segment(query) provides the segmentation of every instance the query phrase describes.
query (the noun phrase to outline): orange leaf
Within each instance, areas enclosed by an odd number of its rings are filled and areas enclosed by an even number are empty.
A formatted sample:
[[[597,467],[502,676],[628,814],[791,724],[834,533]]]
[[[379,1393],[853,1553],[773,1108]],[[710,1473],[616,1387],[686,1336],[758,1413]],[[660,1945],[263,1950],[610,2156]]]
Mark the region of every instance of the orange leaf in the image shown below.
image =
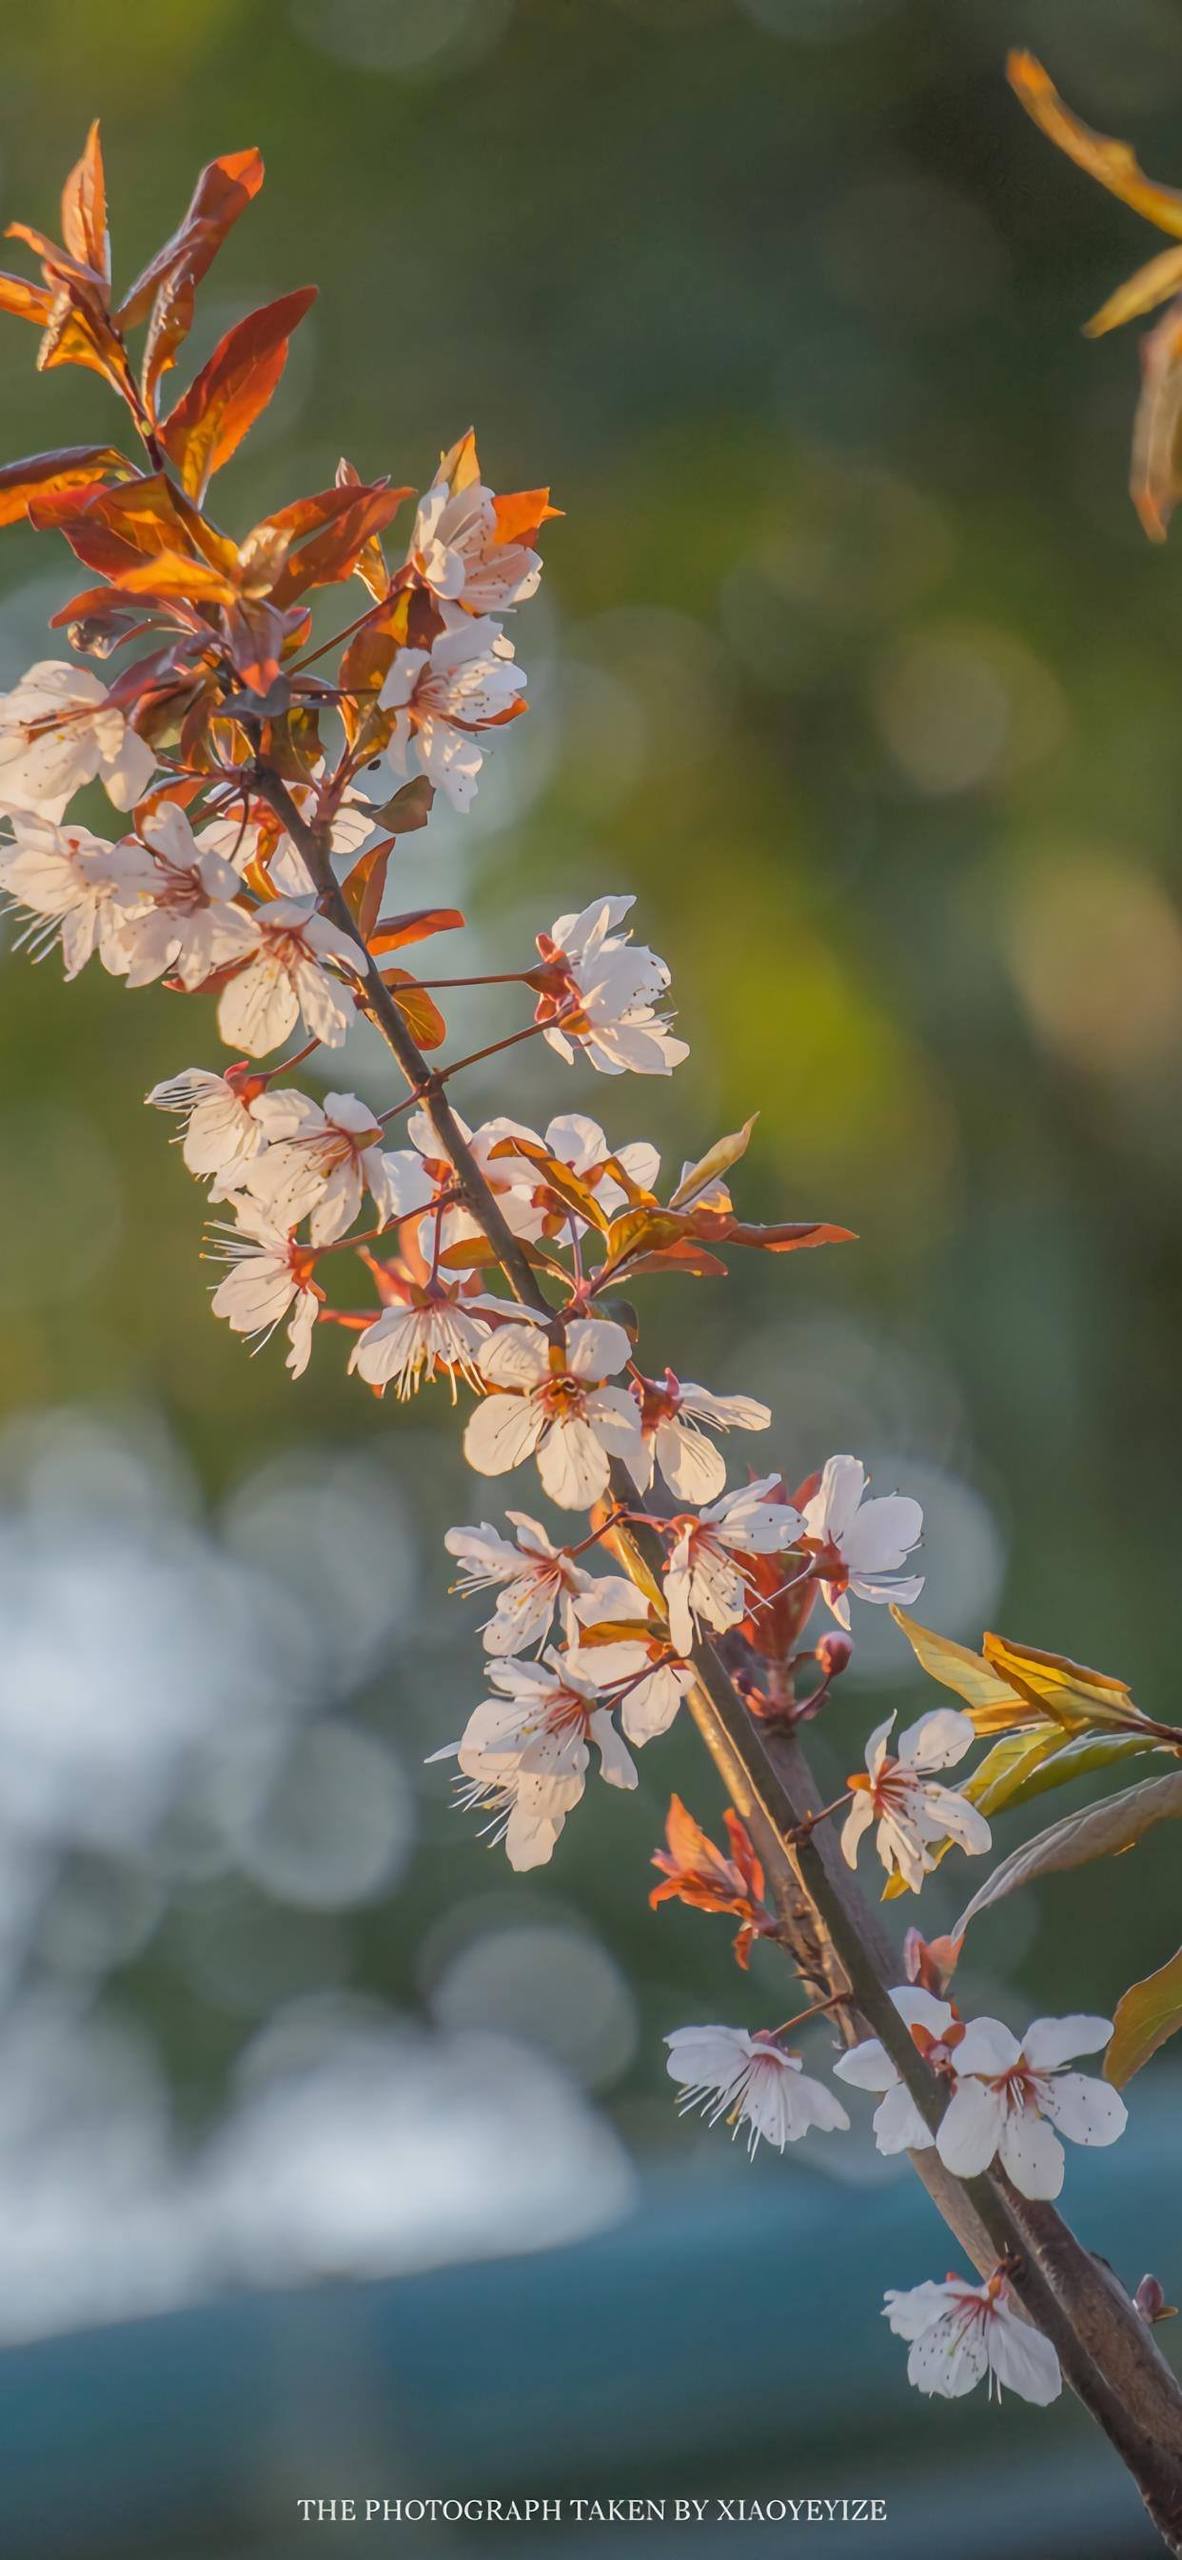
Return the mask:
[[[447,1037],[447,1023],[430,995],[422,989],[409,973],[395,966],[381,970],[382,978],[389,989],[408,1028],[419,1047],[428,1050],[439,1047]]]
[[[110,282],[110,246],[107,228],[106,191],[99,125],[96,119],[90,128],[83,154],[65,181],[61,201],[62,234],[66,249],[106,284]]]
[[[115,448],[108,446],[82,446],[59,449],[0,466],[0,525],[7,525],[27,516],[31,501],[104,482],[113,474],[123,478],[133,477],[133,468]]]
[[[47,287],[35,284],[23,278],[0,271],[0,310],[26,319],[43,327],[48,319],[53,298]]]
[[[192,324],[196,290],[235,221],[261,188],[265,171],[260,154],[252,149],[218,158],[201,172],[185,219],[137,279],[116,316],[118,324],[125,331],[151,315],[142,368],[144,395],[151,406],[162,374],[172,366]]]
[[[257,417],[266,409],[284,369],[291,335],[316,298],[315,286],[297,290],[255,311],[227,331],[187,391],[175,405],[161,431],[161,441],[176,466],[186,493],[200,502],[210,478],[228,461]]]
[[[735,1243],[778,1254],[795,1250],[857,1240],[855,1233],[836,1225],[817,1222],[795,1222],[764,1226],[754,1225],[730,1219],[718,1240]]]
[[[542,523],[561,516],[562,511],[549,504],[549,489],[545,488],[500,495],[494,498],[497,544],[524,543],[532,545]]]
[[[290,554],[271,591],[276,604],[288,604],[311,587],[341,582],[349,576],[372,537],[388,523],[412,491],[376,484],[355,489],[348,486],[324,493],[320,499],[303,502],[306,507],[322,507],[321,529],[313,533],[300,550]],[[268,521],[282,528],[286,517],[298,511],[286,510]]]
[[[394,837],[387,837],[364,853],[350,870],[343,883],[343,893],[356,920],[363,940],[368,942],[380,910]]]
[[[387,952],[422,941],[440,932],[462,928],[467,921],[461,911],[452,909],[436,908],[419,910],[382,919],[371,932],[369,938],[371,950],[376,953]]]

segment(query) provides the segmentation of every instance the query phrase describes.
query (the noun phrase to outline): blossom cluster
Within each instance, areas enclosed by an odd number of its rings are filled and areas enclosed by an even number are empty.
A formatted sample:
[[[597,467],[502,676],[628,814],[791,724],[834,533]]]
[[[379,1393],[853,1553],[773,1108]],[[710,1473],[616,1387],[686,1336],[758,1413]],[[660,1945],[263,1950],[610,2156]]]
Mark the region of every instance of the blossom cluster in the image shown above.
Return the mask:
[[[469,1128],[442,1097],[469,1058],[429,1065],[448,1037],[435,997],[450,985],[512,987],[528,1016],[474,1056],[536,1036],[564,1066],[611,1078],[669,1076],[688,1055],[669,1006],[670,968],[632,935],[630,895],[600,894],[539,929],[521,964],[484,979],[415,977],[403,955],[465,921],[438,905],[385,912],[392,854],[429,824],[435,794],[466,813],[499,732],[524,713],[527,682],[509,626],[539,588],[547,490],[499,494],[484,480],[471,432],[444,453],[392,562],[387,530],[412,493],[341,466],[332,489],[290,502],[234,543],[203,510],[206,486],[266,404],[310,293],[292,295],[237,324],[167,415],[160,401],[209,261],[262,179],[257,154],[233,155],[204,171],[186,221],[120,303],[113,298],[101,157],[94,133],[63,197],[64,248],[21,230],[43,261],[44,288],[0,277],[0,305],[43,324],[42,363],[83,362],[118,390],[145,453],[142,470],[112,448],[73,448],[0,474],[0,517],[56,526],[98,580],[57,617],[76,654],[38,662],[0,702],[0,892],[35,955],[59,949],[67,979],[94,961],[114,980],[210,999],[225,1058],[178,1069],[146,1097],[175,1120],[182,1163],[208,1196],[214,1313],[258,1349],[280,1328],[297,1377],[326,1325],[349,1336],[349,1372],[401,1402],[438,1383],[464,1404],[463,1453],[486,1481],[532,1467],[555,1520],[521,1508],[447,1532],[462,1592],[486,1594],[483,1694],[438,1759],[456,1762],[458,1792],[520,1871],[548,1862],[595,1766],[608,1786],[635,1787],[635,1753],[668,1732],[713,1646],[754,1722],[791,1729],[824,1709],[853,1652],[853,1605],[911,1605],[923,1515],[907,1493],[872,1493],[862,1461],[839,1452],[795,1485],[777,1468],[729,1480],[722,1439],[771,1430],[768,1405],[640,1362],[637,1323],[620,1284],[650,1274],[717,1276],[730,1249],[778,1254],[845,1241],[846,1230],[810,1220],[759,1225],[742,1216],[729,1187],[752,1124],[666,1179],[648,1138],[613,1139],[580,1108],[558,1111],[542,1130],[499,1116]],[[882,2043],[863,2039],[834,2066],[838,2080],[877,2095],[874,2136],[882,2152],[931,2148],[961,2178],[997,2166],[1029,2198],[1058,2194],[1068,2140],[1110,2143],[1126,2119],[1116,2091],[1067,2067],[1111,2036],[1102,2018],[1038,2019],[1022,2040],[916,1981],[893,1995],[932,2100],[931,2119]],[[834,1807],[849,1867],[870,1832],[889,1888],[917,1891],[949,1847],[980,1855],[992,1834],[974,1790],[944,1783],[979,1738],[972,1714],[941,1707],[906,1726],[879,1723]],[[776,2029],[705,2026],[670,2033],[667,2068],[689,2106],[781,2151],[811,2131],[848,2132],[846,2105]],[[887,2297],[919,2388],[955,2395],[984,2373],[1038,2400],[1059,2388],[1055,2350],[1015,2316],[1002,2269],[979,2288],[954,2280]],[[753,1843],[734,1814],[725,1856],[674,1799],[654,1902],[673,1897],[737,1917],[740,1963],[759,1937],[782,1937]],[[362,1019],[382,1026],[410,1088],[380,1112],[349,1088],[338,1054]],[[309,594],[350,580],[370,599],[338,637],[335,682],[310,644]],[[101,790],[115,816],[96,829],[71,813],[79,792]],[[77,661],[147,645],[109,683]],[[132,376],[126,334],[148,321],[142,369]]]

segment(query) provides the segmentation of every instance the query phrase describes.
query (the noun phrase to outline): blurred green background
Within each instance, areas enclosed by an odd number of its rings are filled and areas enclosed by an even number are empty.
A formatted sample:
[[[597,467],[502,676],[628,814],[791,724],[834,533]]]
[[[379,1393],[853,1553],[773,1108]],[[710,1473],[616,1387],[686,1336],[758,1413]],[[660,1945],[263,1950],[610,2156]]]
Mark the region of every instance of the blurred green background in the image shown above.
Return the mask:
[[[533,709],[500,743],[473,815],[406,841],[400,903],[458,897],[490,967],[511,967],[537,927],[601,890],[636,889],[639,931],[668,957],[691,1059],[669,1086],[601,1080],[525,1049],[465,1087],[468,1116],[579,1107],[681,1159],[760,1108],[739,1195],[751,1214],[835,1219],[859,1231],[856,1248],[737,1266],[730,1283],[644,1283],[647,1363],[768,1395],[790,1480],[848,1448],[928,1508],[926,1618],[971,1640],[988,1624],[1127,1676],[1147,1709],[1175,1714],[1182,1001],[1175,560],[1145,545],[1123,491],[1137,355],[1128,336],[1085,347],[1077,326],[1154,241],[1036,137],[1003,85],[1005,45],[1029,43],[1091,121],[1132,134],[1155,175],[1182,172],[1182,22],[1161,0],[744,0],[46,0],[36,13],[3,0],[2,211],[54,228],[57,189],[94,112],[104,118],[118,273],[126,280],[179,215],[203,159],[257,140],[270,178],[205,287],[194,356],[248,306],[305,279],[322,288],[273,410],[218,485],[234,530],[353,462],[418,484],[471,419],[494,485],[554,484],[542,595],[515,624]],[[715,1820],[718,1792],[687,1731],[644,1755],[637,1796],[588,1799],[546,1873],[515,1883],[420,1766],[480,1694],[470,1610],[447,1599],[442,1527],[498,1507],[466,1483],[445,1398],[381,1407],[350,1382],[331,1334],[294,1390],[276,1344],[256,1361],[205,1313],[199,1197],[139,1096],[156,1078],[216,1054],[202,1010],[5,957],[0,1035],[0,1470],[0,2089],[0,2334],[15,2340],[256,2283],[399,2271],[578,2235],[689,2178],[700,2223],[799,2182],[842,2222],[811,2161],[746,2164],[672,2115],[659,2038],[695,2016],[762,2022],[785,2008],[773,1960],[737,1978],[724,1926],[645,1902],[669,1789]],[[1176,1842],[1163,1830],[1128,1865],[1062,1880],[981,1924],[966,1986],[971,2006],[1102,2009],[1176,1943]],[[9,322],[0,398],[4,455],[107,434],[106,395],[81,373],[33,374],[33,334]],[[45,618],[78,582],[63,546],[19,529],[3,537],[0,684],[48,649]],[[852,1765],[873,1714],[920,1700],[893,1632],[860,1612],[858,1661],[816,1746],[823,1783]],[[888,2357],[890,2421],[913,2429],[923,2491],[939,2430]],[[1101,2196],[1124,2197],[1130,2252],[1159,2245],[1118,2153]],[[944,2236],[924,2218],[893,2280],[943,2272]],[[451,1018],[464,1048],[517,1019],[473,996]],[[386,1098],[383,1056],[357,1041],[342,1080]],[[954,1860],[923,1902],[929,1934],[959,1907]],[[852,2273],[847,2354],[877,2317]]]

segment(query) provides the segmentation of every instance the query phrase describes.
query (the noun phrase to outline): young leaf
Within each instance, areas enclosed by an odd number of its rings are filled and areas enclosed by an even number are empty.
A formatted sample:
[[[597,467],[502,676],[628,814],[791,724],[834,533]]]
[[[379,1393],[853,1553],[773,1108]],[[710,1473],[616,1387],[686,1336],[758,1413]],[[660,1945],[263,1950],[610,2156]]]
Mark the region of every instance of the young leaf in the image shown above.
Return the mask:
[[[154,407],[156,391],[164,372],[171,368],[192,324],[197,288],[234,223],[262,186],[265,168],[257,149],[221,156],[202,170],[184,221],[139,276],[115,317],[124,333],[151,314],[142,367],[143,392],[150,408]]]
[[[48,288],[21,277],[0,272],[0,310],[28,320],[44,328],[49,316],[53,298]]]
[[[1033,1707],[980,1655],[919,1623],[894,1604],[890,1614],[907,1639],[921,1667],[936,1681],[954,1691],[964,1702],[980,1735],[1005,1733],[1015,1727],[1045,1721],[1045,1711]]]
[[[64,448],[21,459],[0,467],[0,527],[19,520],[28,514],[31,503],[58,494],[107,483],[112,477],[126,480],[134,476],[133,466],[114,447],[93,445]]]
[[[1182,1948],[1160,1970],[1129,1987],[1115,2009],[1115,2031],[1105,2056],[1104,2075],[1114,2086],[1123,2087],[1182,2025]]]
[[[1182,1770],[1142,1783],[1062,1820],[1010,1854],[972,1898],[951,1934],[962,1937],[973,1919],[1023,1885],[1051,1873],[1068,1870],[1129,1849],[1160,1821],[1182,1818]]]
[[[669,1202],[670,1209],[687,1208],[702,1192],[711,1188],[746,1153],[759,1114],[752,1114],[739,1131],[723,1137],[699,1160],[687,1168]]]
[[[439,1047],[447,1037],[447,1027],[443,1016],[430,995],[422,989],[409,973],[397,967],[386,967],[380,973],[419,1048],[427,1050]]]
[[[984,1656],[992,1668],[1043,1715],[1048,1713],[1071,1732],[1103,1727],[1125,1730],[1146,1723],[1125,1682],[1078,1664],[1063,1656],[1016,1644],[1003,1637],[987,1632],[982,1639]]]
[[[228,330],[160,430],[160,440],[177,468],[186,493],[200,504],[210,478],[228,461],[255,420],[266,409],[284,370],[291,336],[317,296],[315,286],[296,290],[257,310]]]
[[[371,949],[377,954],[416,944],[441,932],[462,928],[466,922],[462,911],[448,908],[429,908],[383,918],[374,926],[369,937]]]
[[[105,180],[98,120],[91,124],[83,154],[65,181],[61,201],[62,237],[66,249],[106,285],[110,280],[110,250],[107,222]]]

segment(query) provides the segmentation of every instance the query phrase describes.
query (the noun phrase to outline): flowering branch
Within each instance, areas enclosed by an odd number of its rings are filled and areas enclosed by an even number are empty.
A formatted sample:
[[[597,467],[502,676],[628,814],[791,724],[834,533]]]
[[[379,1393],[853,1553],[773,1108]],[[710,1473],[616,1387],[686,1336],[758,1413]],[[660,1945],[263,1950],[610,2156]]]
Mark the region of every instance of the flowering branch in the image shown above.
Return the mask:
[[[1141,1715],[1120,1683],[992,1639],[973,1657],[910,1620],[923,1516],[909,1496],[871,1497],[860,1461],[839,1454],[791,1492],[778,1472],[729,1487],[718,1435],[768,1429],[767,1405],[639,1366],[636,1318],[620,1287],[645,1274],[722,1275],[729,1249],[780,1254],[849,1240],[817,1220],[758,1226],[740,1216],[728,1186],[754,1125],[719,1140],[662,1196],[657,1152],[641,1139],[616,1148],[584,1114],[559,1113],[541,1134],[502,1117],[468,1130],[449,1095],[463,1068],[530,1038],[602,1075],[668,1075],[686,1053],[666,1011],[667,965],[630,939],[628,898],[604,897],[539,933],[531,969],[417,979],[398,956],[464,920],[439,906],[384,912],[392,855],[428,821],[437,791],[467,810],[495,736],[523,713],[526,682],[504,622],[537,588],[547,491],[498,495],[483,482],[471,434],[444,455],[393,566],[384,539],[409,492],[340,467],[333,488],[286,503],[236,542],[209,515],[207,488],[271,398],[311,291],[289,295],[236,325],[170,409],[162,400],[208,266],[263,176],[255,153],[212,162],[178,231],[120,302],[114,299],[97,128],[62,197],[63,246],[16,225],[42,262],[43,285],[0,276],[0,306],[43,327],[41,361],[99,371],[124,403],[151,467],[141,471],[115,447],[74,448],[0,469],[0,518],[60,529],[95,583],[58,616],[78,654],[129,655],[109,688],[75,660],[39,662],[0,704],[0,884],[38,952],[60,943],[68,977],[94,957],[113,978],[215,996],[226,1069],[187,1068],[147,1098],[180,1116],[184,1162],[222,1206],[213,1312],[258,1340],[284,1326],[297,1376],[322,1325],[351,1337],[349,1365],[378,1395],[440,1381],[471,1394],[464,1453],[485,1479],[534,1461],[554,1510],[592,1525],[565,1542],[523,1511],[447,1533],[465,1588],[498,1594],[483,1633],[488,1691],[446,1757],[519,1870],[548,1861],[597,1761],[608,1785],[636,1785],[633,1757],[687,1708],[730,1798],[726,1857],[674,1800],[657,1892],[739,1918],[739,1962],[759,1935],[784,1945],[808,1998],[780,2028],[679,2027],[666,2040],[682,2103],[776,2145],[850,2130],[845,2104],[784,2039],[830,2015],[846,2045],[833,2079],[878,2094],[874,2139],[906,2152],[981,2277],[888,2294],[885,2308],[918,2388],[952,2397],[985,2375],[1043,2403],[1068,2382],[1126,2462],[1170,2550],[1182,2553],[1182,2397],[1149,2331],[1166,2297],[1150,2277],[1132,2300],[1056,2214],[1067,2139],[1108,2144],[1127,2120],[1114,2085],[1067,2069],[1112,2037],[1107,2019],[1037,2020],[1020,2042],[1000,2020],[962,2018],[948,1994],[968,1923],[1016,1880],[1010,1860],[974,1895],[953,1938],[898,1955],[854,1875],[870,1834],[893,1896],[918,1891],[945,1853],[988,1851],[991,1814],[1040,1787],[1146,1748],[1182,1754],[1174,1729]],[[822,1803],[801,1740],[849,1664],[852,1605],[890,1604],[925,1667],[963,1702],[873,1733],[841,1796]],[[380,1030],[407,1090],[379,1116],[350,1092],[311,1097],[285,1080],[302,1061],[341,1047],[358,1015]],[[525,989],[534,1014],[466,1057],[435,1064],[448,1032],[434,995],[467,984]],[[308,597],[356,576],[372,601],[314,650]],[[66,818],[74,794],[97,779],[129,824],[115,842]],[[329,1303],[343,1253],[377,1294],[376,1313]],[[1108,1847],[1176,1809],[1155,1781]],[[983,1735],[994,1745],[961,1788],[943,1782]],[[807,1623],[820,1603],[835,1627],[810,1646]],[[142,363],[133,374],[127,338],[146,323]]]

